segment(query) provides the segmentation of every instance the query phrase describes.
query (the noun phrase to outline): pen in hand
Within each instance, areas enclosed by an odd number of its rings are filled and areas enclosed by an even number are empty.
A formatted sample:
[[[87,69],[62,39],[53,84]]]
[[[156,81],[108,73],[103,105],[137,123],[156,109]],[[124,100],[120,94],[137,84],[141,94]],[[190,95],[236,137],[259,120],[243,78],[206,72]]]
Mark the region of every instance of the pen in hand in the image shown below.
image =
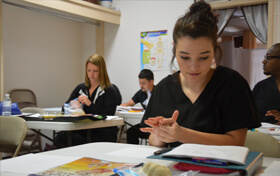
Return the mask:
[[[159,155],[170,151],[174,148],[167,148],[159,150],[158,149],[155,153],[154,151],[154,155]]]

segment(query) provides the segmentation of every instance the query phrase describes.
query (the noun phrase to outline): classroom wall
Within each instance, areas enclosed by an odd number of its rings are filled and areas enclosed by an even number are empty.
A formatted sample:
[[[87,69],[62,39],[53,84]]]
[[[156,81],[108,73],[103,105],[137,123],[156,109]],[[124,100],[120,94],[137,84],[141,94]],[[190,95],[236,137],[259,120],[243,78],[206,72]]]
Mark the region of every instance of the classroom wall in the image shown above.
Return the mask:
[[[172,51],[172,33],[174,25],[179,16],[183,15],[188,8],[193,2],[192,0],[156,1],[146,1],[134,0],[130,1],[126,0],[113,0],[113,6],[119,8],[122,14],[121,19],[121,26],[105,23],[105,56],[110,77],[112,82],[116,84],[119,88],[123,97],[123,102],[127,102],[135,93],[139,88],[138,79],[138,75],[140,71],[140,33],[145,31],[168,30],[168,49],[167,54],[169,59],[168,63],[171,63]],[[171,73],[170,69],[163,71],[154,71],[156,85],[162,78]]]
[[[61,106],[63,102],[67,99],[71,92],[77,84],[84,81],[84,63],[87,57],[95,52],[95,38],[96,26],[92,25],[32,11],[4,4],[3,5],[3,34],[4,56],[4,93],[14,88],[30,88],[36,93],[39,107],[48,107]],[[113,0],[113,6],[118,8],[121,12],[121,25],[105,23],[105,58],[112,83],[116,84],[119,88],[123,97],[123,102],[127,102],[139,88],[138,79],[138,74],[140,71],[140,33],[144,31],[168,30],[168,49],[167,53],[170,63],[172,55],[172,35],[173,27],[178,17],[184,14],[188,8],[193,2],[193,0],[174,0],[170,1],[160,0]],[[164,71],[155,71],[155,84],[172,72],[169,69]]]
[[[3,4],[3,36],[4,70],[4,93],[16,88],[27,88],[33,90],[37,97],[37,102],[39,107],[54,107],[61,106],[68,98],[71,92],[77,84],[83,82],[84,68],[83,60],[91,54],[95,53],[95,26],[63,18],[41,13],[5,4]]]
[[[95,52],[95,31],[96,26],[45,14],[5,4],[3,4],[3,17],[4,71],[4,91],[5,93],[15,88],[28,88],[33,90],[37,96],[38,107],[48,107],[61,106],[64,101],[68,98],[71,92],[77,84],[84,81],[84,64],[87,57]],[[168,30],[168,57],[171,61],[172,37],[173,26],[178,17],[183,14],[193,1],[192,0],[162,1],[138,1],[114,0],[114,6],[119,8],[122,14],[121,19],[121,25],[105,23],[105,58],[108,68],[108,72],[112,82],[118,86],[123,96],[123,102],[128,101],[139,88],[138,79],[138,74],[140,71],[140,32],[146,31],[163,30]],[[161,79],[170,74],[170,70],[155,72],[155,83],[158,83]]]
[[[275,12],[274,17],[275,17],[274,24],[275,25],[274,28],[274,43],[279,43],[280,41],[280,35],[279,31],[280,27],[280,1],[278,0],[274,0],[275,5],[274,8],[275,8],[274,11]]]

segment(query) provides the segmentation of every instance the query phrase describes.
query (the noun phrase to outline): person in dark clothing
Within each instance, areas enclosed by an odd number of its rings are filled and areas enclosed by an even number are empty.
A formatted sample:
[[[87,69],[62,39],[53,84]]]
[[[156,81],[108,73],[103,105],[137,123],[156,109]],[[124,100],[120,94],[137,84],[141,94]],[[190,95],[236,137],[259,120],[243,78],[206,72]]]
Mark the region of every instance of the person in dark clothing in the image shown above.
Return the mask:
[[[66,102],[69,103],[73,101],[73,100],[82,105],[83,111],[88,114],[114,115],[116,110],[118,98],[115,89],[110,82],[110,80],[107,72],[106,65],[104,58],[98,54],[94,54],[87,59],[85,66],[85,83],[81,83],[75,88]],[[116,142],[118,129],[117,127],[106,127],[104,128],[91,129],[91,142]],[[72,144],[75,145],[83,144],[87,142],[87,130],[78,130],[76,131],[72,131]],[[66,147],[68,142],[65,132],[59,132],[55,139],[56,143],[61,144]]]
[[[152,71],[148,69],[142,69],[138,76],[139,80],[140,90],[138,90],[132,98],[126,103],[121,104],[121,106],[133,106],[138,103],[140,103],[145,110],[150,96],[150,95],[154,88],[154,76]]]
[[[278,125],[280,125],[280,43],[277,43],[272,46],[269,49],[264,57],[264,60],[262,61],[263,65],[263,70],[265,75],[271,75],[271,76],[265,79],[260,81],[254,86],[253,91],[252,90],[255,99],[258,110],[260,114],[261,121]]]
[[[145,110],[149,100],[149,99],[155,86],[154,83],[154,76],[152,71],[147,69],[142,69],[138,76],[139,80],[139,84],[141,89],[135,93],[135,95],[126,103],[121,104],[121,106],[133,106],[138,103],[140,103]],[[139,138],[146,139],[149,137],[149,133],[145,133],[140,131],[140,123],[130,127],[127,131],[127,143],[132,144],[139,144]]]
[[[118,87],[114,84],[112,84],[112,88],[114,89],[116,95],[117,101],[117,105],[120,105],[122,101],[122,96],[120,92]]]
[[[212,12],[210,5],[205,2],[200,1],[192,4],[190,11],[178,19],[173,30],[173,62],[176,57],[180,71],[166,77],[157,84],[150,99],[149,104],[145,112],[141,125],[147,125],[141,131],[150,133],[149,140],[149,145],[164,147],[168,146],[175,147],[185,143],[191,143],[211,145],[231,145],[244,146],[246,137],[247,129],[258,128],[261,124],[251,90],[246,80],[237,72],[233,70],[219,65],[221,57],[221,49],[217,42],[218,35],[217,18]]]

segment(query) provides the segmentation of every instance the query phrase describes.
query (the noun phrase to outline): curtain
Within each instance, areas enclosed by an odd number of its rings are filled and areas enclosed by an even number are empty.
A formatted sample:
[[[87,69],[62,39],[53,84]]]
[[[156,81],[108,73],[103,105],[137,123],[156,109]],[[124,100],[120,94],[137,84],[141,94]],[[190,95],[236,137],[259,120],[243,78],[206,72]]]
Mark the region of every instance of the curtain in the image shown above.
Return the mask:
[[[245,17],[247,23],[254,34],[262,43],[266,44],[267,42],[267,31],[268,13],[268,6],[267,4],[263,4],[261,5],[253,6],[241,7],[242,12]]]
[[[216,10],[213,12],[219,14],[218,18],[219,20],[217,24],[218,26],[218,35],[220,35],[223,31],[224,29],[227,25],[231,18],[233,14],[236,10],[238,8],[232,8],[232,9]]]
[[[234,45],[234,41],[229,41],[225,42],[222,42],[220,45],[223,51],[223,58],[221,61],[220,65],[228,67],[233,69],[239,72],[247,81],[251,89],[253,89],[253,88],[257,82],[266,78],[266,75],[263,74],[263,65],[262,61],[263,59],[263,55],[265,55],[267,50],[266,48],[262,49],[245,49],[235,48]]]

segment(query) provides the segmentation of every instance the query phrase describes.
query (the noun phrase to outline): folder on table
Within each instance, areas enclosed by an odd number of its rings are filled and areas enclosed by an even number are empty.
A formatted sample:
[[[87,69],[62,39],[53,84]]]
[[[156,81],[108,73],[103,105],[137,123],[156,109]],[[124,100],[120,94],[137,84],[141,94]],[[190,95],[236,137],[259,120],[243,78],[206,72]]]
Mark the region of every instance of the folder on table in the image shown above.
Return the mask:
[[[190,159],[186,159],[170,158],[162,157],[162,153],[161,155],[153,155],[146,158],[154,159],[157,159],[168,160],[176,162],[187,163],[200,166],[205,166],[217,168],[222,168],[231,170],[244,171],[246,176],[252,176],[259,172],[259,171],[262,167],[263,161],[263,154],[260,152],[256,152],[250,151],[248,155],[246,160],[245,165],[242,165],[230,164],[226,166],[209,164],[193,162],[191,158]]]

